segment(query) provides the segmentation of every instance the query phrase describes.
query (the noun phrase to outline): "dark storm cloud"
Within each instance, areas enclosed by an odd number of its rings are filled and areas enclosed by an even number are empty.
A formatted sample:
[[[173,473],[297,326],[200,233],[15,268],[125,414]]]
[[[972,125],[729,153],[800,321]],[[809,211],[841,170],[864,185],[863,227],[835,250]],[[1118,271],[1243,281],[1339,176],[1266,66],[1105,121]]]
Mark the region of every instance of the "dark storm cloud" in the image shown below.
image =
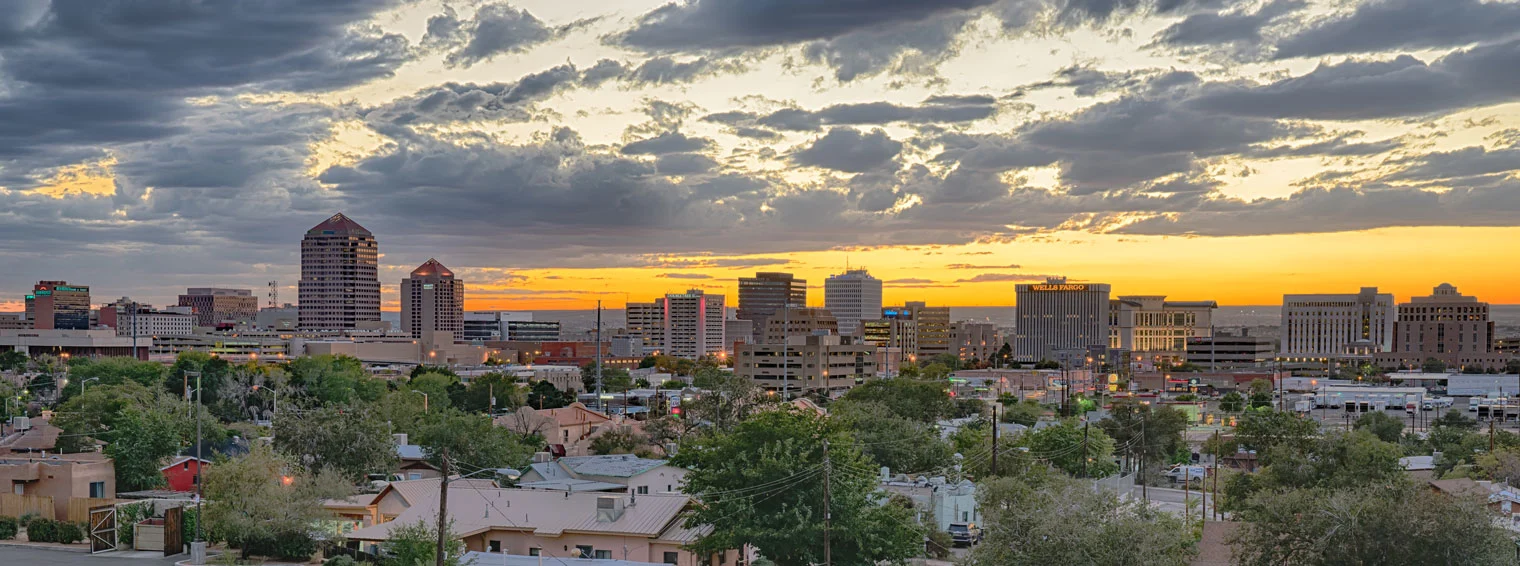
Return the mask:
[[[1311,57],[1335,54],[1370,53],[1391,50],[1453,47],[1510,37],[1520,33],[1520,4],[1502,1],[1468,0],[1372,0],[1359,5],[1350,14],[1319,23],[1278,42],[1275,53],[1276,58]]]
[[[1155,40],[1155,44],[1175,46],[1194,46],[1237,43],[1257,44],[1262,41],[1262,29],[1275,20],[1307,6],[1305,0],[1274,0],[1254,12],[1237,11],[1227,12],[1203,12],[1190,15],[1158,33]]]
[[[624,79],[634,85],[688,83],[704,78],[721,74],[742,72],[747,69],[742,60],[711,57],[700,57],[689,60],[678,60],[670,56],[658,56],[645,61],[625,74]]]
[[[686,175],[706,173],[714,169],[718,166],[716,161],[705,155],[694,153],[676,153],[659,156],[656,161],[656,168],[659,173],[665,175]]]
[[[1242,152],[1243,156],[1255,158],[1267,158],[1322,156],[1360,156],[1380,154],[1402,147],[1401,139],[1393,138],[1369,142],[1353,141],[1360,132],[1354,132],[1333,137],[1325,140],[1295,145],[1257,146]]]
[[[1520,147],[1509,147],[1489,150],[1483,147],[1473,146],[1449,151],[1437,152],[1405,158],[1392,163],[1402,167],[1398,172],[1388,176],[1384,180],[1411,181],[1431,181],[1443,179],[1456,179],[1500,173],[1520,172]]]
[[[989,96],[970,95],[966,96],[935,96],[916,106],[908,106],[887,102],[852,103],[831,105],[815,111],[793,108],[783,108],[762,116],[739,112],[720,113],[707,116],[704,120],[734,125],[751,123],[768,128],[793,131],[815,131],[826,125],[882,125],[894,123],[924,124],[931,123],[967,123],[991,117],[997,113],[996,100]]]
[[[892,139],[879,129],[866,133],[850,127],[837,127],[808,145],[793,152],[790,159],[797,165],[819,167],[845,172],[858,173],[875,170],[891,162],[902,150],[903,143]]]
[[[506,3],[481,5],[470,20],[460,20],[451,7],[445,7],[444,13],[430,18],[427,25],[427,32],[422,41],[423,47],[448,51],[444,61],[451,66],[469,67],[476,63],[489,60],[500,54],[519,52],[554,38],[555,32],[526,10],[517,9]]]
[[[606,80],[607,73],[614,67],[621,69],[621,63],[605,59],[582,72],[569,63],[522,76],[517,81],[482,85],[472,84],[445,83],[361,112],[372,125],[384,124],[403,125],[491,120],[528,121],[537,115],[533,104],[578,86],[593,87]]]
[[[1199,95],[1190,105],[1203,110],[1245,116],[1334,120],[1358,120],[1439,114],[1469,108],[1499,104],[1520,99],[1520,74],[1513,71],[1520,67],[1520,39],[1503,43],[1480,46],[1451,53],[1428,64],[1412,56],[1404,55],[1385,61],[1348,60],[1338,63],[1321,65],[1310,73],[1264,85],[1218,85]]]
[[[617,42],[630,47],[655,51],[676,51],[771,46],[814,40],[828,39],[889,24],[919,21],[942,13],[963,11],[991,4],[997,0],[947,0],[932,2],[917,0],[858,0],[846,2],[827,0],[695,0],[684,4],[672,2],[641,16],[636,26],[612,38]]]
[[[626,155],[655,155],[694,152],[710,148],[713,144],[712,140],[704,138],[687,136],[679,132],[672,131],[663,133],[654,137],[629,143],[623,146],[621,152]]]

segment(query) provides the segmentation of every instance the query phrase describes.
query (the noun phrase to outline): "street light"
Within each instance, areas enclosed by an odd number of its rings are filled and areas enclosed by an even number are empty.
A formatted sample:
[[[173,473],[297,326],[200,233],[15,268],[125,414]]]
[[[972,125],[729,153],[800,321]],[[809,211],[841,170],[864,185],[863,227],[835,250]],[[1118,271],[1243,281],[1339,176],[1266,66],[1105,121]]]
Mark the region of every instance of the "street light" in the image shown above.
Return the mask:
[[[89,378],[84,380],[80,383],[81,387],[81,396],[83,396],[85,392],[86,388],[86,384],[92,381],[98,381],[101,379],[97,377],[95,378]]]
[[[428,414],[428,394],[424,392],[414,390],[411,392],[422,395],[424,399],[424,412]]]

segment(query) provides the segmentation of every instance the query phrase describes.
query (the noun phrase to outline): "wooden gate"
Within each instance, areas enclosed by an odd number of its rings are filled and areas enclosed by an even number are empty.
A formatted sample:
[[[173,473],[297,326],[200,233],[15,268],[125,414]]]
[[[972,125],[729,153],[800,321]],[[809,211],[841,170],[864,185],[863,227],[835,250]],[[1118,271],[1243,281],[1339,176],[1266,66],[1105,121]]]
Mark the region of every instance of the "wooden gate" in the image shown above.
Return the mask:
[[[89,537],[92,554],[116,549],[117,541],[116,509],[114,505],[93,508],[89,510]]]
[[[170,556],[184,552],[183,507],[174,507],[165,510],[164,517],[164,556]]]

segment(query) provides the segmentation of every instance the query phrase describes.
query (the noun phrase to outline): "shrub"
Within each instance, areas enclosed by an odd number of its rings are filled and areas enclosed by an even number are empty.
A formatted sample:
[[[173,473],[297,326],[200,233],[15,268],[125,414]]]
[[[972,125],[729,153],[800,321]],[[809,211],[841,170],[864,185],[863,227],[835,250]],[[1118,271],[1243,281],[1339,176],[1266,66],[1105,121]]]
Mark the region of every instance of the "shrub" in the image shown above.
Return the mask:
[[[32,522],[40,517],[38,513],[34,511],[29,511],[21,514],[18,520],[20,528],[27,528],[30,524]]]
[[[359,563],[350,556],[340,554],[327,559],[323,562],[323,566],[357,566]]]
[[[947,532],[935,529],[929,531],[927,549],[929,556],[936,559],[944,559],[951,556],[954,544],[953,537]]]
[[[59,523],[50,519],[37,518],[30,522],[26,530],[29,541],[36,542],[56,542],[59,528]]]
[[[244,556],[257,555],[283,560],[308,560],[318,549],[318,542],[311,537],[309,533],[297,530],[291,530],[286,532],[277,532],[267,538],[261,537],[244,541],[241,549]]]
[[[85,540],[85,529],[76,523],[68,522],[56,522],[56,529],[53,542],[68,544],[73,544]]]
[[[0,540],[8,540],[16,538],[19,528],[19,522],[16,518],[10,517],[0,516]]]

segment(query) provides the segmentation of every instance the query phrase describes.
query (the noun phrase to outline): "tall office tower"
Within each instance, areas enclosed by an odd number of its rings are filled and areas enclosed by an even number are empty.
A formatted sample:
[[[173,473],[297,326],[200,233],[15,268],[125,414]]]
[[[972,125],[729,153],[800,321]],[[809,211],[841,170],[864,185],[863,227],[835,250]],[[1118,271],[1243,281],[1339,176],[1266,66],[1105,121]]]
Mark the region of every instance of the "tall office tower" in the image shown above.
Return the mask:
[[[882,308],[882,281],[872,276],[865,269],[857,269],[829,277],[825,282],[825,307],[834,315],[838,322],[840,336],[862,336],[861,321],[872,320],[879,320]]]
[[[1380,366],[1410,369],[1419,369],[1427,359],[1433,358],[1446,364],[1449,369],[1462,369],[1476,367],[1487,369],[1503,369],[1510,356],[1495,351],[1494,324],[1490,317],[1490,304],[1460,293],[1455,286],[1444,283],[1434,288],[1432,295],[1421,297],[1412,297],[1408,303],[1399,304],[1395,329],[1393,350],[1389,356],[1378,356]]]
[[[916,329],[917,349],[911,353],[924,360],[940,354],[957,353],[950,321],[949,307],[929,307],[923,302],[907,302],[901,307],[886,307],[881,310],[881,319],[901,319],[914,321]]]
[[[228,322],[253,321],[257,316],[259,309],[257,297],[253,295],[251,290],[241,289],[207,288],[188,288],[186,293],[179,296],[177,305],[192,308],[197,318],[197,325],[203,327],[212,327],[219,323]]]
[[[299,328],[313,330],[337,330],[358,328],[363,323],[380,321],[380,285],[378,279],[378,245],[372,233],[339,212],[308,231],[302,241],[302,268],[298,291]]]
[[[25,296],[25,310],[27,319],[31,321],[34,329],[53,329],[86,330],[90,327],[91,304],[90,299],[90,288],[86,286],[69,285],[66,281],[41,281],[34,286],[34,290]]]
[[[709,295],[698,289],[693,289],[683,294],[669,294],[655,302],[663,310],[664,351],[667,355],[695,360],[707,355],[719,355],[725,351],[724,328],[724,295]]]
[[[1020,284],[1016,286],[1017,323],[1013,345],[1015,361],[1034,362],[1046,359],[1055,361],[1057,353],[1106,347],[1109,341],[1110,286],[1106,284],[1068,284],[1065,278],[1048,278],[1044,284]]]
[[[663,302],[628,303],[624,306],[626,319],[625,330],[630,337],[638,338],[641,342],[646,354],[660,352],[665,352],[665,344],[664,317]]]
[[[796,307],[806,306],[806,280],[794,278],[791,273],[769,272],[758,272],[755,277],[739,278],[737,318],[752,321],[755,343],[763,343],[767,326],[766,319],[788,305]]]
[[[1167,301],[1165,296],[1121,296],[1110,301],[1109,326],[1109,348],[1130,351],[1134,359],[1144,359],[1156,364],[1164,362],[1176,364],[1187,360],[1188,339],[1212,337],[1212,314],[1217,307],[1216,301]]]
[[[1346,356],[1359,351],[1374,353],[1389,351],[1392,346],[1396,316],[1395,300],[1391,294],[1379,294],[1376,287],[1363,287],[1358,294],[1285,294],[1283,299],[1280,356],[1290,362],[1322,362]]]
[[[764,344],[784,344],[789,336],[838,335],[838,322],[828,309],[793,307],[784,311],[779,311],[768,318]]]
[[[457,342],[464,338],[464,282],[455,279],[453,272],[435,259],[430,259],[411,272],[410,277],[401,281],[401,327],[415,338],[427,339],[438,333],[435,341]]]

